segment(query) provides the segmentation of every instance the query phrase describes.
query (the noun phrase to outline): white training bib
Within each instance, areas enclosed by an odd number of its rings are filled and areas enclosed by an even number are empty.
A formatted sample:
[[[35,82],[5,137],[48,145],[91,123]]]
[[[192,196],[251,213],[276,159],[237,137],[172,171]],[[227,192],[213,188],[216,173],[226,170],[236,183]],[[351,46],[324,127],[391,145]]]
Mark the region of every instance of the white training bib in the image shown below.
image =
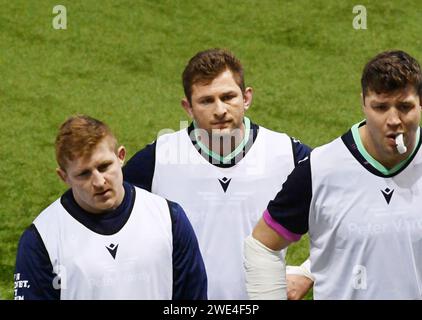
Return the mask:
[[[273,199],[294,167],[294,159],[291,140],[287,135],[279,133],[260,127],[257,138],[244,158],[230,168],[221,168],[210,163],[202,157],[193,145],[186,129],[172,134],[163,135],[157,139],[155,168],[152,186],[152,192],[179,203],[184,209],[196,233],[206,268],[208,279],[208,299],[248,299],[243,268],[243,241],[250,234],[266,208],[269,201]]]
[[[171,299],[173,279],[172,260],[172,225],[167,200],[135,187],[136,195],[133,210],[126,224],[116,233],[112,235],[104,235],[93,232],[71,216],[60,203],[60,199],[56,201],[41,213],[36,219],[34,223],[44,243],[55,271],[61,279],[61,299]]]
[[[313,195],[310,208],[309,223],[309,231],[311,243],[311,271],[315,278],[314,299],[422,299],[422,151],[419,149],[413,160],[399,173],[391,177],[378,176],[365,169],[352,155],[339,137],[329,144],[314,150],[311,155],[312,187]]]

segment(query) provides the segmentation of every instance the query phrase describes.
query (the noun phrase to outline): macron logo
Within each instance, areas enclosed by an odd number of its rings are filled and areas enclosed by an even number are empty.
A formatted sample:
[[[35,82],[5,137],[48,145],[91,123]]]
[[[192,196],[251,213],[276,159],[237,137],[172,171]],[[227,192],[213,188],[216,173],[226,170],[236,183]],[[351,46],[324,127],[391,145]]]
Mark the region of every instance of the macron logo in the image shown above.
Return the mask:
[[[229,179],[225,177],[221,179],[218,179],[224,191],[225,193],[231,181],[231,179]]]
[[[394,190],[395,189],[390,190],[389,188],[384,189],[386,190],[381,190],[382,193],[387,203],[388,204],[389,204],[393,194]]]
[[[308,160],[309,158],[309,156],[306,156],[306,157],[302,159],[297,162],[299,164]]]
[[[106,246],[107,249],[113,258],[114,260],[117,252],[118,246],[119,245],[110,244],[108,247]]]

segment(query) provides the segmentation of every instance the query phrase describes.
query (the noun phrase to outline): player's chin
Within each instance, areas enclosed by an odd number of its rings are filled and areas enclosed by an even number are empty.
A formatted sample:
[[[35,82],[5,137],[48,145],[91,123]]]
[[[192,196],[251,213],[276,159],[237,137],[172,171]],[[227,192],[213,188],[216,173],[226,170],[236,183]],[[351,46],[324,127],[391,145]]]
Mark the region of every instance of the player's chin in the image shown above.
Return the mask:
[[[108,211],[116,209],[116,199],[113,197],[112,197],[105,200],[99,201],[96,202],[96,208],[99,210],[104,211]]]
[[[226,128],[213,129],[213,136],[218,137],[231,136],[235,133],[233,131],[234,129],[230,127],[224,127]]]
[[[226,135],[225,133],[224,135],[224,129],[213,129],[211,133],[211,139],[215,139],[220,138]]]
[[[400,154],[397,149],[396,145],[387,145],[385,148],[386,154],[392,156],[398,155]]]

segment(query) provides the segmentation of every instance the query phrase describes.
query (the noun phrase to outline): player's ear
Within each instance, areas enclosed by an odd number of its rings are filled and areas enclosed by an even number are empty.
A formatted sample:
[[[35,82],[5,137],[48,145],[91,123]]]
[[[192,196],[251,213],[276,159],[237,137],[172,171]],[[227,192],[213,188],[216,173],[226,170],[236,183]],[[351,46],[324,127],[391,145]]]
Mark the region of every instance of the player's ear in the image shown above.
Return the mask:
[[[244,105],[244,109],[247,110],[250,106],[252,104],[253,96],[253,89],[251,87],[247,87],[244,92],[243,95]]]
[[[361,99],[361,104],[363,110],[365,106],[365,98],[362,92],[361,93],[360,95]]]
[[[119,159],[121,165],[125,164],[124,163],[124,162],[126,155],[126,150],[124,146],[120,146],[117,151],[117,155]]]
[[[67,179],[67,174],[64,170],[60,168],[56,168],[56,172],[57,174],[64,183],[68,184]]]
[[[183,108],[190,117],[193,118],[193,115],[191,103],[189,101],[185,96],[181,101],[181,104]]]

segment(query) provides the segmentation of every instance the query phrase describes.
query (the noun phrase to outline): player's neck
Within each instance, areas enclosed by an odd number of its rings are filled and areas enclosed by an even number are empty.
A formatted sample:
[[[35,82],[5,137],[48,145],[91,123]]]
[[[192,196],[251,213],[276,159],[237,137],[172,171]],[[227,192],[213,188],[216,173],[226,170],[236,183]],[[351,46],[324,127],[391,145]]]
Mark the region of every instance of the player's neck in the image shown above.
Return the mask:
[[[382,147],[377,147],[376,143],[371,136],[366,125],[359,128],[359,132],[361,139],[362,143],[364,147],[368,153],[372,157],[386,168],[390,170],[403,161],[409,157],[413,150],[415,146],[415,141],[409,144],[408,151],[403,154],[396,153],[392,154],[383,154],[382,150],[378,150]]]
[[[95,207],[88,203],[83,199],[73,192],[73,196],[77,205],[86,212],[90,214],[98,215],[105,214],[117,209],[122,203],[124,199],[125,193],[125,189],[123,185],[123,184],[115,191],[116,193],[115,200],[112,206],[108,207],[107,209],[99,208]]]
[[[232,161],[238,155],[243,152],[247,144],[248,144],[251,133],[251,124],[248,118],[244,117],[242,124],[239,128],[208,131],[199,129],[193,122],[193,128],[194,140],[196,141],[196,145],[199,146],[201,154],[203,154],[216,160],[221,163],[227,163]]]
[[[218,135],[213,135],[210,140],[209,139],[210,143],[207,147],[213,152],[223,157],[224,157],[230,154],[243,142],[245,135],[244,125],[242,123],[242,128],[235,130],[228,134]]]

